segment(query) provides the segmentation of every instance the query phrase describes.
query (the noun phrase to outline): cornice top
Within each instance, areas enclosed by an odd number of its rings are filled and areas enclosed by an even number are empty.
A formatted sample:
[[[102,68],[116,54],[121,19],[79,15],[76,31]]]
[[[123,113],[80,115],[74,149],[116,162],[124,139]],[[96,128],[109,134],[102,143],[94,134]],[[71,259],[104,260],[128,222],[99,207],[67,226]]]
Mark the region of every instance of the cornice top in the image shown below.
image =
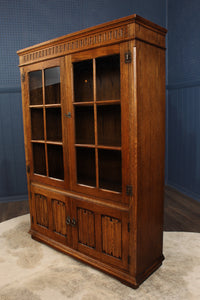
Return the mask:
[[[77,51],[81,51],[96,47],[103,46],[120,42],[124,40],[137,39],[137,38],[143,40],[143,36],[145,36],[145,30],[151,32],[152,43],[162,48],[166,47],[164,46],[162,41],[168,31],[164,28],[135,14],[133,15],[108,22],[85,29],[54,39],[17,51],[20,58],[20,66],[24,65],[38,61],[72,53]],[[160,37],[160,42],[156,36],[156,35]]]

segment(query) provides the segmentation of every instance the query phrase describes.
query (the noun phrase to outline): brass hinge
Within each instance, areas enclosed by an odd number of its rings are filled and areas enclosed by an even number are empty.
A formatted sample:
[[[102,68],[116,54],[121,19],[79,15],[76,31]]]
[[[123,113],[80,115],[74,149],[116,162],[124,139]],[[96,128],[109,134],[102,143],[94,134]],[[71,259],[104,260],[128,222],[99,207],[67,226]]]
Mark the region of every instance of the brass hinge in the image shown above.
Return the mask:
[[[26,168],[27,173],[30,173],[30,166],[28,164]]]
[[[126,52],[125,55],[125,63],[131,63],[131,52],[129,51],[130,52]]]
[[[21,76],[21,81],[24,82],[25,80],[25,73],[22,73]]]
[[[126,195],[128,196],[132,196],[133,194],[133,189],[131,185],[127,185],[126,188]]]

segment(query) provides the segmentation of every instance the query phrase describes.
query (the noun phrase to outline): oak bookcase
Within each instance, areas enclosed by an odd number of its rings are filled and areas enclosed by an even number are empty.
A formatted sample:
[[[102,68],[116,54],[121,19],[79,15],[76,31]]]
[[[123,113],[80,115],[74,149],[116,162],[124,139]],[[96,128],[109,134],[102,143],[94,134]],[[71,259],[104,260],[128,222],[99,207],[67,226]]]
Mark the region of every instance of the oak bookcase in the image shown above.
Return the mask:
[[[97,268],[117,278],[126,284],[135,288],[162,264],[163,214],[165,124],[165,29],[136,15],[126,17],[71,34],[18,51],[20,64],[26,161],[31,222],[30,232],[32,237]]]

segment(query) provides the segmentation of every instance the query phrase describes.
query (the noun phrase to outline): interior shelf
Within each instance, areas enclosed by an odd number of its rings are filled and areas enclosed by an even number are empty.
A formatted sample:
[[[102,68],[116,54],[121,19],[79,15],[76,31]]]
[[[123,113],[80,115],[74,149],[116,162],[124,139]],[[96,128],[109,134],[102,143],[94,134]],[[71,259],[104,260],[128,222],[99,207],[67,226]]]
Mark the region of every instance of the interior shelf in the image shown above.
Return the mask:
[[[39,71],[35,71],[29,72],[29,91],[30,101],[30,105],[36,105],[43,104],[43,100],[42,85],[42,72],[40,69]]]
[[[86,61],[76,62],[73,64],[74,82],[74,101],[77,102],[89,101],[93,101],[93,61],[91,60],[84,60]]]
[[[64,176],[63,159],[63,150],[62,146],[61,146],[49,144],[47,145],[48,159],[49,177],[52,177],[58,179],[64,180]]]
[[[115,100],[120,99],[120,57],[117,53],[116,55],[107,56],[96,58],[96,97],[97,101],[106,100]]]
[[[77,147],[76,150],[77,171],[77,183],[95,187],[96,185],[96,178],[95,159],[95,149],[91,148],[81,148]]]
[[[103,106],[105,105],[99,105],[101,106],[97,106],[97,118],[98,138],[98,144],[100,145],[117,146],[121,146],[121,110],[120,105],[109,105]]]
[[[62,134],[61,115],[61,108],[46,108],[46,124],[47,140],[50,141],[62,141]]]
[[[45,152],[45,144],[37,143],[33,143],[32,145],[33,157],[34,169],[34,173],[42,175],[46,175],[46,169]]]
[[[93,144],[95,143],[94,126],[94,110],[93,106],[76,106],[75,109],[75,118],[76,138],[76,143],[79,144]]]
[[[44,140],[44,126],[43,113],[43,109],[39,108],[31,108],[31,130],[32,140]]]
[[[98,152],[98,158],[99,166],[98,164],[99,170],[99,187],[103,189],[113,190],[119,192],[123,191],[122,190],[122,185],[121,164],[121,151],[111,150],[99,149]]]
[[[47,69],[44,70],[45,84],[45,104],[56,104],[61,102],[60,97],[60,68],[58,67],[55,67]]]

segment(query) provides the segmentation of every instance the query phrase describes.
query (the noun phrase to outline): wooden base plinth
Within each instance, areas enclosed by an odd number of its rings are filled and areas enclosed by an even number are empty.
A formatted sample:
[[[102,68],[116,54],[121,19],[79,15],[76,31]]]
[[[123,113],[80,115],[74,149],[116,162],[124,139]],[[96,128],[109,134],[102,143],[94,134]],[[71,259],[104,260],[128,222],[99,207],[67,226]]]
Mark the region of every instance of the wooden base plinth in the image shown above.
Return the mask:
[[[164,256],[163,255],[151,266],[142,273],[137,275],[136,277],[130,275],[128,272],[122,271],[113,267],[96,260],[65,245],[54,240],[31,229],[29,232],[34,240],[41,242],[65,254],[69,255],[78,260],[98,269],[111,276],[117,279],[124,284],[134,289],[137,289],[140,285],[143,282],[155,271],[162,265],[162,261],[164,260]]]

